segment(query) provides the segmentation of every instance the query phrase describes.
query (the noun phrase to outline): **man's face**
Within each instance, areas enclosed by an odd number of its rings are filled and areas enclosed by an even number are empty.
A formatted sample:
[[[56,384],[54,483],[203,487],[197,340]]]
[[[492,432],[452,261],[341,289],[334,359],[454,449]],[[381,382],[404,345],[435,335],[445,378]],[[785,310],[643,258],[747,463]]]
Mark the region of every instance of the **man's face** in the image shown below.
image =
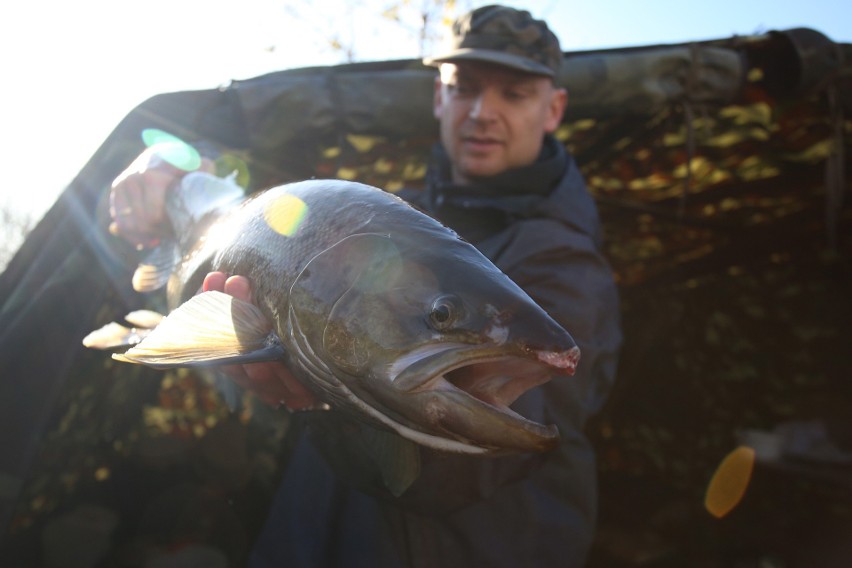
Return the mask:
[[[461,62],[456,64],[442,64],[440,77],[436,82],[434,101],[434,115],[440,121],[441,140],[452,164],[453,181],[462,184],[470,182],[472,178],[495,175],[510,169],[532,164],[539,155],[545,133],[553,132],[560,123],[567,100],[565,89],[557,89],[549,78],[516,71],[504,67],[478,62]]]

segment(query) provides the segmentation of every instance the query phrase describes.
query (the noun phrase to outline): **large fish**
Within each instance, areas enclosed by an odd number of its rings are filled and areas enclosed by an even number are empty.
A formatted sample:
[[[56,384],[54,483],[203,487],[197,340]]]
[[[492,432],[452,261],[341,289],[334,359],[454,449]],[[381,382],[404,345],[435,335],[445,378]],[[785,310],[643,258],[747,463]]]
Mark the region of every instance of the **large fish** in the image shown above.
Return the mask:
[[[522,393],[559,375],[573,374],[580,352],[570,335],[481,253],[443,225],[389,193],[367,185],[337,180],[308,181],[276,187],[244,201],[236,184],[199,172],[185,177],[180,191],[171,192],[167,209],[180,242],[164,257],[165,246],[133,276],[135,289],[148,292],[166,284],[170,313],[144,339],[117,359],[162,368],[279,360],[334,411],[345,412],[418,444],[444,451],[479,454],[552,450],[558,443],[558,429],[525,419],[509,407]],[[218,292],[197,293],[205,274],[212,271],[246,275],[252,283],[256,307]],[[90,347],[106,347],[96,331],[83,342]]]

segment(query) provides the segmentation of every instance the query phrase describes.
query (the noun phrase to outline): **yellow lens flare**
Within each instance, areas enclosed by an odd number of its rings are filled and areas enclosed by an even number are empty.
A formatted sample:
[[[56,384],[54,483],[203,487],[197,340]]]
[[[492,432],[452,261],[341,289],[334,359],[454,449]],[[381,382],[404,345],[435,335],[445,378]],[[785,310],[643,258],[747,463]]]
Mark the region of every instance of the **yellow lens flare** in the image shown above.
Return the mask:
[[[291,195],[283,195],[268,204],[264,212],[264,218],[269,227],[280,234],[289,237],[294,235],[303,222],[308,209],[307,205],[300,199]]]
[[[201,158],[199,153],[194,147],[175,136],[167,132],[153,128],[142,130],[141,136],[147,148],[156,148],[157,155],[173,166],[182,170],[189,172],[198,170],[201,165]]]
[[[727,515],[740,503],[744,496],[752,475],[755,461],[755,450],[747,446],[739,446],[724,458],[711,479],[706,492],[704,504],[707,511],[716,518],[721,518]]]

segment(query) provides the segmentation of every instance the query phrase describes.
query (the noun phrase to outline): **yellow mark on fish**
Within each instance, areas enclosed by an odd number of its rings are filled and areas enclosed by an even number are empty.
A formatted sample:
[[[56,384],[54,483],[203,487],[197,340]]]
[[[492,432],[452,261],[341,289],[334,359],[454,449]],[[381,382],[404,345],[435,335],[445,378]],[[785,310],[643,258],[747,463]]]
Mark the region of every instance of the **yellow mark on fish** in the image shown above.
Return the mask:
[[[264,212],[264,218],[269,227],[280,234],[288,237],[294,235],[303,221],[308,209],[307,205],[299,198],[285,193],[268,204]]]
[[[735,508],[743,498],[750,481],[755,461],[755,450],[746,446],[740,446],[725,457],[711,479],[706,492],[704,504],[708,512],[716,518],[722,518]]]

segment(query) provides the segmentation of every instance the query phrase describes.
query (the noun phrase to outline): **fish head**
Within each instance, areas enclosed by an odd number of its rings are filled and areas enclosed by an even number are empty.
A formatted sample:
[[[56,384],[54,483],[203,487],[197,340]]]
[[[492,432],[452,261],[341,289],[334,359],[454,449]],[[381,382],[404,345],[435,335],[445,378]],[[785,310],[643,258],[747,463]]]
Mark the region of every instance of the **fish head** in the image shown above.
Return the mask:
[[[472,246],[438,225],[409,233],[363,234],[347,237],[311,261],[294,284],[290,297],[291,313],[307,350],[317,354],[336,378],[386,424],[403,435],[437,449],[474,453],[549,450],[558,443],[557,428],[532,422],[511,410],[510,405],[523,393],[559,375],[573,375],[580,352],[571,336],[524,292]]]

